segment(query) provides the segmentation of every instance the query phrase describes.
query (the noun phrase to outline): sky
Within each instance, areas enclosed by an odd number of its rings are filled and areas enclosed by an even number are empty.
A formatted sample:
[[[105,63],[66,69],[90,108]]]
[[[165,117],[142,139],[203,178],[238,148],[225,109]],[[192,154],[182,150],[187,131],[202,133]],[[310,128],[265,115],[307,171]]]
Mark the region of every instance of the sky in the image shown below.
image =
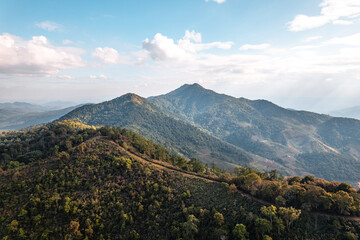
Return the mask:
[[[51,101],[98,102],[111,99],[130,92],[146,97],[164,94],[177,88],[186,83],[198,83],[207,88],[236,97],[243,97],[251,99],[266,99],[284,107],[325,113],[334,110],[360,105],[360,0],[171,0],[126,0],[108,1],[1,0],[0,5],[0,102],[25,101],[35,103],[42,103]]]

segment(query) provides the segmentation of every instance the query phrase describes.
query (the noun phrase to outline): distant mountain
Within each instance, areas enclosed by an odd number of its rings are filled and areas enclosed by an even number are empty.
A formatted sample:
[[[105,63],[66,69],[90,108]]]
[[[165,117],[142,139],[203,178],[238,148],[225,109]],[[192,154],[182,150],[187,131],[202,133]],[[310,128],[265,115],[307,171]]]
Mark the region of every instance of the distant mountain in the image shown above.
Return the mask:
[[[221,139],[254,154],[278,163],[284,167],[292,174],[315,174],[329,180],[347,181],[353,184],[360,179],[360,121],[351,119],[337,118],[326,115],[303,111],[297,111],[285,109],[265,100],[250,100],[243,98],[236,98],[215,92],[204,88],[198,84],[189,85],[187,84],[167,94],[155,97],[150,97],[148,100],[171,115],[175,116],[211,133]]]
[[[98,104],[86,105],[76,109],[60,118],[60,120],[71,120],[80,122],[89,125],[94,125],[117,126],[130,129],[161,144],[173,152],[190,158],[194,157],[210,165],[213,161],[218,165],[224,168],[232,168],[240,165],[245,166],[250,165],[256,167],[262,166],[263,158],[247,152],[240,148],[229,143],[223,141],[208,133],[180,120],[175,119],[153,104],[146,99],[133,94],[127,94],[112,100]],[[282,168],[275,163],[275,167]]]
[[[38,112],[42,112],[50,110],[46,107],[38,105],[28,103],[24,102],[17,102],[9,103],[11,102],[7,102],[5,103],[0,103],[0,110],[4,110],[4,109],[8,110],[12,110],[12,111],[21,113]]]
[[[16,102],[14,103],[0,103],[0,130],[17,130],[28,127],[34,125],[40,124],[53,121],[57,119],[71,111],[76,108],[83,105],[79,105],[62,109],[56,110],[51,110],[47,107],[43,106],[20,102]]]
[[[42,103],[41,105],[50,109],[55,110],[62,109],[74,106],[79,105],[78,103],[70,101],[49,101],[51,102]]]
[[[355,106],[353,107],[347,108],[329,112],[330,115],[338,117],[344,117],[349,118],[360,119],[360,106]]]

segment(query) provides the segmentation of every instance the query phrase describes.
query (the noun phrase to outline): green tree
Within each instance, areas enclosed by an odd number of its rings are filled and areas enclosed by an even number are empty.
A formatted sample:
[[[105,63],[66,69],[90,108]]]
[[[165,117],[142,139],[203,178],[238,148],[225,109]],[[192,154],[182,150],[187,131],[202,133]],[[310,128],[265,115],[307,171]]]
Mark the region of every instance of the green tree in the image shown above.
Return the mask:
[[[266,219],[262,218],[257,218],[255,221],[255,226],[257,235],[262,237],[267,233],[268,233],[272,230],[272,226],[270,221]]]
[[[198,232],[198,228],[197,223],[198,225],[199,221],[195,216],[191,214],[191,215],[188,216],[188,220],[184,223],[183,224],[183,234],[186,240],[187,239],[194,239],[196,235]]]
[[[232,233],[235,240],[244,240],[248,239],[249,235],[249,234],[246,229],[246,226],[242,224],[236,224],[236,225],[233,230]]]
[[[349,215],[352,209],[352,206],[354,202],[354,198],[347,193],[347,192],[341,190],[333,194],[332,193],[333,207],[334,208],[336,209],[334,210],[341,214]]]
[[[279,208],[279,213],[283,218],[286,224],[288,230],[290,229],[290,225],[296,220],[298,219],[301,213],[301,210],[296,209],[292,207],[288,208],[282,207]]]
[[[206,170],[205,169],[204,165],[197,160],[198,159],[192,158],[191,158],[189,162],[190,166],[191,164],[191,169],[193,172],[202,173]]]
[[[217,225],[221,226],[224,222],[224,218],[223,214],[222,214],[219,212],[215,212],[214,217],[214,219]]]
[[[262,181],[259,175],[255,173],[250,173],[244,177],[244,187],[246,191],[250,191],[251,194],[254,195]]]
[[[266,216],[270,218],[271,225],[273,223],[273,219],[277,212],[277,208],[275,206],[271,205],[269,207],[263,206],[261,208],[261,213]]]

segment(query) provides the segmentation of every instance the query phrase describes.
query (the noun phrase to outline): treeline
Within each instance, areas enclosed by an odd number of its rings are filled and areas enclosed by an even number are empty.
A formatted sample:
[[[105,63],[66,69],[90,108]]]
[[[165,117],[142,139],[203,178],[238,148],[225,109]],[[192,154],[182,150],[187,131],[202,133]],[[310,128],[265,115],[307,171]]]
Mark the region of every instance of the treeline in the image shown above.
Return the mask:
[[[235,177],[230,177],[230,182],[234,183],[239,188],[258,198],[271,202],[280,207],[293,207],[307,211],[330,213],[334,214],[360,216],[360,193],[349,184],[345,183],[331,182],[311,176],[306,176],[302,178],[298,176],[286,178],[277,174],[275,170],[268,172],[258,172],[249,168],[238,168],[234,170]]]

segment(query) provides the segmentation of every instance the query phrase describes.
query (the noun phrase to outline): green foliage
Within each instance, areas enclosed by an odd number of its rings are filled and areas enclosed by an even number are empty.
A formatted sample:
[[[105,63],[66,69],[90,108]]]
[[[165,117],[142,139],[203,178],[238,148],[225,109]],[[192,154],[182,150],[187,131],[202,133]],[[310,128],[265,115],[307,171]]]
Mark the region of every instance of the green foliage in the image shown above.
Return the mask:
[[[281,177],[271,177],[268,172],[263,173],[247,168],[237,168],[233,171],[236,176],[231,178],[230,182],[234,183],[237,187],[259,198],[264,199],[279,206],[286,207],[293,207],[307,212],[314,211],[319,211],[344,215],[353,215],[360,216],[360,196],[352,186],[345,183],[329,182],[322,179],[318,179],[313,176],[309,175],[302,178],[297,176],[284,179]],[[262,211],[265,216],[275,215],[270,213],[270,209],[264,207]],[[273,210],[276,212],[275,206]]]
[[[359,209],[359,194],[352,188],[340,183],[331,183],[318,179],[306,183],[301,180],[289,182],[272,172],[263,173],[247,168],[237,169],[234,174],[213,167],[212,171],[220,172],[218,177],[194,159],[190,160],[174,155],[159,145],[148,140],[135,133],[119,128],[110,127],[94,128],[71,122],[59,122],[26,132],[14,133],[1,138],[0,156],[10,156],[0,159],[0,239],[223,239],[245,239],[257,237],[257,239],[325,239],[353,237],[360,231],[359,224],[337,218],[337,222],[289,206],[290,202],[295,207],[310,202],[318,204],[316,210],[322,210],[323,202],[330,202],[330,207],[325,211],[354,215]],[[255,196],[262,196],[270,192],[273,197],[283,197],[286,203],[284,207],[264,206],[258,198],[255,202],[251,197],[244,196],[245,185],[252,193],[251,182],[256,186]],[[35,151],[41,151],[30,161],[26,161],[24,156],[32,156]],[[6,167],[13,161],[23,161],[11,168]]]
[[[262,218],[257,218],[255,222],[255,225],[257,232],[260,236],[264,236],[266,233],[270,233],[271,229],[272,231],[272,226],[270,222],[266,219]]]
[[[248,239],[249,235],[249,234],[246,229],[246,226],[242,224],[236,224],[236,225],[233,230],[232,233],[235,240],[244,240]]]

